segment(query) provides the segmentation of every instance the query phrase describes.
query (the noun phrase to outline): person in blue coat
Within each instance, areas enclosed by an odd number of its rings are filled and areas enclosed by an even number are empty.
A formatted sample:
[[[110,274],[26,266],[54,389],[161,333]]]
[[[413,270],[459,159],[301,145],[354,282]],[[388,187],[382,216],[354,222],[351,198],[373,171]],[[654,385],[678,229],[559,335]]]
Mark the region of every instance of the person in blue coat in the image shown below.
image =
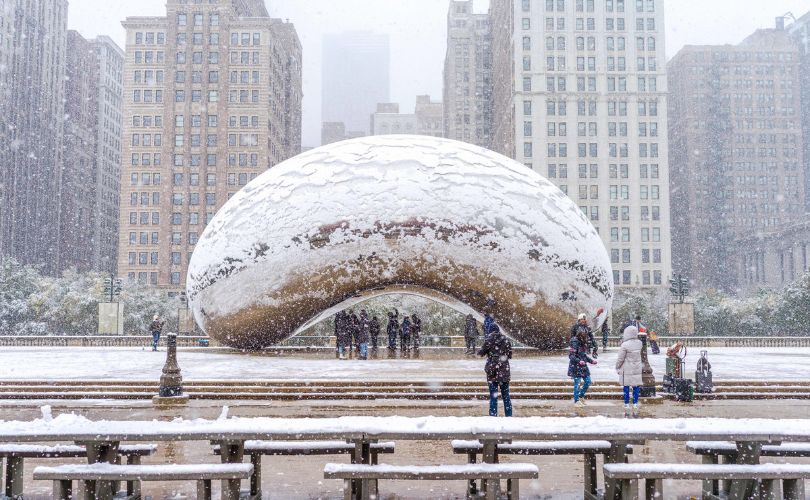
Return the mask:
[[[586,329],[579,329],[577,333],[570,341],[568,376],[573,379],[573,392],[574,404],[578,406],[584,406],[585,404],[583,400],[592,381],[590,375],[588,364],[596,365],[597,361],[589,356],[589,347],[590,347],[588,335]]]
[[[409,317],[405,316],[402,323],[401,328],[401,350],[404,352],[409,352],[410,348],[410,343],[411,323]]]
[[[483,330],[484,338],[486,339],[492,331],[493,327],[496,323],[494,318],[488,313],[485,314],[483,325]]]

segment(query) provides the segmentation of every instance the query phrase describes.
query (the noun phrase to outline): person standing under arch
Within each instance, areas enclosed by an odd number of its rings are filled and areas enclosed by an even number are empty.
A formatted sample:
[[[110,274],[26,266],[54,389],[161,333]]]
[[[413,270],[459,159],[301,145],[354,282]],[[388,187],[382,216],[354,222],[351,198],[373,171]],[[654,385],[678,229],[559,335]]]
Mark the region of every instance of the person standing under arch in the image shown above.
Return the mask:
[[[509,389],[511,378],[510,360],[512,356],[512,344],[501,332],[497,325],[493,324],[487,337],[482,347],[478,352],[478,356],[487,357],[485,368],[490,396],[489,416],[497,417],[497,406],[498,392],[500,392],[504,407],[504,413],[506,417],[512,417],[513,411]]]

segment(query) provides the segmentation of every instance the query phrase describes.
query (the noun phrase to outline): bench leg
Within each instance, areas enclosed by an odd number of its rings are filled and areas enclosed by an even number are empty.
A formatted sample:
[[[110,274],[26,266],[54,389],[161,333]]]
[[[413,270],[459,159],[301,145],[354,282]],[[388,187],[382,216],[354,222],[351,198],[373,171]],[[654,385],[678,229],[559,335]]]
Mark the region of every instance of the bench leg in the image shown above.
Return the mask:
[[[478,492],[477,484],[475,480],[471,480],[468,482],[467,497],[470,498],[476,496]],[[477,453],[468,453],[468,464],[475,464],[477,459]]]
[[[520,496],[519,491],[519,479],[515,478],[509,478],[507,481],[507,500],[519,500]]]
[[[784,500],[805,500],[805,483],[803,479],[789,479],[783,481],[783,496]]]
[[[6,457],[5,476],[6,480],[5,489],[5,495],[11,498],[20,498],[23,494],[23,485],[24,459],[19,457]]]
[[[493,440],[483,440],[482,457],[482,463],[494,464],[498,463],[497,442]],[[496,479],[489,479],[485,480],[482,480],[482,489],[486,499],[489,500],[494,500],[497,498],[500,487],[500,482]]]
[[[702,495],[704,498],[708,498],[719,495],[719,484],[717,480],[704,480],[702,483]],[[711,455],[702,455],[702,464],[713,465],[719,464],[718,455],[713,454]]]
[[[126,481],[126,492],[128,498],[141,498],[141,482],[138,480],[134,480],[132,481]],[[141,465],[141,457],[137,455],[132,455],[127,457],[127,465]]]
[[[777,481],[770,479],[765,479],[757,481],[758,491],[758,498],[761,500],[778,500],[777,492],[774,489],[777,483]]]
[[[221,463],[242,463],[244,458],[244,442],[226,442],[220,443]],[[222,496],[222,500],[239,500],[241,483],[241,479],[231,479],[227,480],[222,480],[221,484]]]
[[[626,443],[616,442],[611,442],[611,447],[605,459],[606,463],[625,463],[627,454],[627,447]],[[619,500],[622,496],[622,482],[614,479],[605,479],[605,500]]]
[[[97,481],[93,480],[84,480],[83,482],[85,491],[84,495],[86,500],[97,500],[98,496],[96,492]]]
[[[627,479],[623,479],[618,482],[618,486],[620,490],[620,500],[639,500],[637,484],[636,480]]]
[[[760,463],[760,459],[762,446],[762,442],[737,442],[737,448],[736,463],[743,465],[751,465]],[[744,500],[755,493],[755,481],[747,480],[734,480],[730,482],[729,500]]]
[[[663,489],[662,485],[663,483],[662,479],[645,479],[645,492],[646,500],[656,500],[663,499]]]
[[[595,497],[597,493],[597,459],[595,453],[586,453],[584,456],[584,487],[585,493],[584,498],[589,498],[591,494]]]
[[[352,490],[353,486],[353,481],[350,479],[344,479],[344,500],[353,500],[353,494]]]
[[[72,482],[68,480],[54,480],[53,483],[53,498],[56,500],[72,500],[73,496],[72,487]]]
[[[262,474],[261,473],[262,458],[261,454],[251,454],[250,459],[253,466],[253,472],[250,478],[250,499],[261,499],[262,490],[261,483]]]
[[[197,500],[212,500],[212,484],[211,480],[197,480]]]

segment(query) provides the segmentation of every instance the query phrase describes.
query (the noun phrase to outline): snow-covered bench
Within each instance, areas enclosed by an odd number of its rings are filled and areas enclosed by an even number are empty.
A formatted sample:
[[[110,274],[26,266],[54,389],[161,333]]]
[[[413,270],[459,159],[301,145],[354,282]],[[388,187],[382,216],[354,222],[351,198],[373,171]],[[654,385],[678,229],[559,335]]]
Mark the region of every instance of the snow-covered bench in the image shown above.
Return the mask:
[[[260,499],[262,495],[261,488],[261,464],[263,455],[272,456],[314,456],[348,454],[353,454],[356,449],[356,444],[344,441],[263,441],[254,440],[245,442],[244,454],[249,455],[254,468],[250,480],[250,497]],[[395,442],[373,443],[369,444],[371,464],[378,464],[378,454],[390,454],[395,452]],[[221,450],[219,446],[214,446],[214,454],[220,454]]]
[[[738,453],[736,443],[729,441],[690,441],[686,443],[689,451],[702,457],[704,464],[720,464],[722,456],[724,463],[732,463],[736,460]],[[810,443],[793,442],[774,445],[763,445],[761,449],[761,456],[772,457],[810,457]],[[719,481],[715,480],[706,480],[703,486],[703,495],[717,495],[721,494]]]
[[[252,465],[246,464],[148,465],[121,465],[101,463],[87,465],[65,465],[54,467],[35,467],[33,475],[34,480],[52,480],[54,485],[53,499],[68,500],[73,498],[72,489],[72,481],[83,481],[87,499],[95,498],[96,481],[181,481],[192,480],[197,482],[197,499],[211,500],[211,480],[248,479],[253,469]]]
[[[620,481],[623,500],[638,499],[639,488],[634,488],[634,481],[645,480],[646,499],[664,498],[662,483],[664,479],[687,480],[753,480],[759,483],[759,498],[775,498],[774,492],[779,490],[775,487],[775,481],[783,480],[782,492],[784,500],[805,500],[804,480],[810,478],[810,465],[800,464],[763,464],[741,465],[685,464],[635,463],[631,464],[605,464],[604,469],[605,477]]]
[[[470,481],[479,479],[488,480],[507,480],[507,497],[511,500],[519,500],[519,479],[536,479],[539,475],[539,469],[535,464],[511,463],[509,464],[477,464],[422,466],[400,465],[327,464],[324,469],[324,479],[344,479],[344,500],[352,500],[352,480],[361,480],[364,485],[357,496],[358,500],[366,500],[371,497],[378,498],[378,493],[372,481],[381,480],[447,480]],[[487,487],[485,495],[487,500],[495,500],[497,492],[494,487]],[[468,499],[471,494],[468,489]]]
[[[87,458],[86,446],[70,445],[56,445],[52,446],[20,444],[0,444],[0,459],[6,458],[5,477],[5,495],[12,498],[17,498],[23,494],[24,459],[75,458]],[[152,455],[157,449],[157,445],[152,444],[119,445],[117,459],[120,463],[121,457],[126,457],[127,464],[134,465],[140,464],[142,457]],[[135,482],[127,482],[127,496],[139,494],[139,485]]]
[[[496,454],[526,455],[584,455],[584,486],[585,498],[597,495],[597,463],[596,458],[597,454],[607,455],[611,450],[611,442],[599,440],[589,441],[517,441],[510,443],[500,443],[496,445]],[[450,443],[455,454],[466,454],[468,458],[468,463],[473,464],[477,462],[477,456],[483,453],[483,444],[479,441],[454,440]],[[626,445],[626,454],[632,453],[632,445]],[[475,485],[471,483],[470,488],[474,491]]]

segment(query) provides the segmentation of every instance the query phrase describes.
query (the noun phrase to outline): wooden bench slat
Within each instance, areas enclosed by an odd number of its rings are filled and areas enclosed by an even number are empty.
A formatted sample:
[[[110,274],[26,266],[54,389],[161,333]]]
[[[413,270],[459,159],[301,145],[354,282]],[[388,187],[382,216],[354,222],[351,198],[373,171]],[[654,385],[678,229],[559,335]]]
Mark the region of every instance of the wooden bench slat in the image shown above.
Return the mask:
[[[327,464],[324,469],[324,478],[329,479],[428,480],[463,480],[486,479],[534,479],[539,477],[539,469],[535,464],[476,464],[454,465],[420,466],[397,465]]]
[[[351,454],[355,451],[355,444],[342,441],[261,441],[251,440],[244,443],[244,454],[257,454],[277,456],[316,455]],[[395,442],[390,442],[370,443],[370,449],[372,453],[381,454],[389,454],[395,452]],[[214,454],[220,454],[221,450],[219,446],[214,446]]]
[[[736,443],[729,441],[689,441],[686,448],[693,453],[703,455],[733,455],[737,453]],[[796,443],[790,442],[777,445],[763,445],[761,455],[772,457],[810,457],[810,443]]]
[[[511,443],[497,443],[497,450],[499,454],[538,455],[577,454],[598,453],[603,454],[610,451],[611,445],[609,441],[515,441]],[[484,445],[478,441],[455,440],[450,443],[455,453],[481,453]],[[627,452],[632,454],[632,446],[627,444]]]
[[[34,480],[97,480],[104,481],[127,480],[156,481],[207,480],[234,479],[247,479],[253,471],[253,466],[249,464],[193,464],[189,465],[181,464],[153,465],[118,465],[102,463],[96,464],[66,465],[54,467],[39,466],[34,469],[33,476]]]
[[[810,479],[810,464],[766,464],[744,465],[682,464],[632,463],[634,464],[604,464],[604,476],[615,479],[682,479],[686,480],[743,479]]]
[[[86,447],[78,445],[55,445],[51,446],[39,445],[2,444],[0,447],[0,457],[33,458],[73,458],[86,457]],[[147,444],[145,445],[121,445],[118,450],[118,454],[124,456],[148,456],[156,452],[158,446],[154,444]]]

